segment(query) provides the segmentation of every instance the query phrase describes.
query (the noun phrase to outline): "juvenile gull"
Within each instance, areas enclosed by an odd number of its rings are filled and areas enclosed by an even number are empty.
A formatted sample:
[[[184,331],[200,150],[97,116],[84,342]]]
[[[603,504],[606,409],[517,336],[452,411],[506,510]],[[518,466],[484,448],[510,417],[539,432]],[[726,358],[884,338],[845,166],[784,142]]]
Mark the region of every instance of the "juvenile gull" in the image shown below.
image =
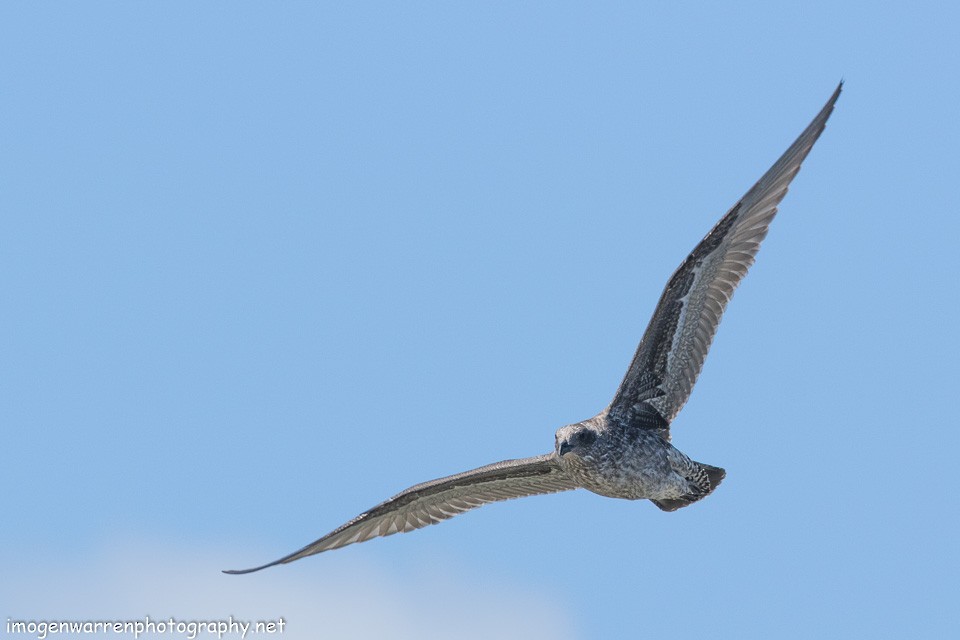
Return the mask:
[[[604,496],[634,500],[647,498],[663,511],[673,511],[704,498],[715,489],[726,475],[723,469],[694,461],[671,444],[669,425],[686,402],[698,376],[724,310],[738,284],[751,265],[793,177],[824,128],[842,89],[842,81],[821,111],[775,164],[719,221],[671,276],[626,374],[610,405],[593,418],[558,429],[553,451],[545,455],[496,463],[414,486],[363,513],[300,550],[257,568],[225,571],[232,574],[247,573],[369,539],[422,528],[491,502],[582,488]]]

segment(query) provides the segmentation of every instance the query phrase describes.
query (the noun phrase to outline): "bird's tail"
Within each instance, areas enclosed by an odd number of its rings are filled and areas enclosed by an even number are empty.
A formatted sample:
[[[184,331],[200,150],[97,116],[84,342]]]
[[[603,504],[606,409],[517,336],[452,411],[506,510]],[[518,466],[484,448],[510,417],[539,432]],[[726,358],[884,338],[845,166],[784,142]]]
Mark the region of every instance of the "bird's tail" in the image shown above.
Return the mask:
[[[697,485],[697,489],[679,498],[671,499],[650,500],[661,510],[671,512],[691,504],[707,496],[721,483],[725,476],[725,469],[701,463],[694,463],[699,466],[697,478],[690,479]]]

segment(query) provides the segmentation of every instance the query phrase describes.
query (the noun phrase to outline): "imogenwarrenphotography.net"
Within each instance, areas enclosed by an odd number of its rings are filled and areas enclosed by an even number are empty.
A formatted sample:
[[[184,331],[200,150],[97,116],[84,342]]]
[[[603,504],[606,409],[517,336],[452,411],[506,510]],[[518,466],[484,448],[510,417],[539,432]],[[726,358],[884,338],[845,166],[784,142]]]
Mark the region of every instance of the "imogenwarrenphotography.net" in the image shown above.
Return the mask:
[[[253,621],[236,619],[232,616],[219,620],[179,620],[173,617],[158,620],[145,615],[143,619],[115,620],[15,620],[8,618],[6,622],[6,631],[8,635],[21,634],[43,640],[51,636],[68,633],[73,634],[123,634],[137,639],[142,635],[167,635],[194,640],[205,637],[221,639],[227,637],[239,637],[244,640],[250,635],[278,635],[284,633],[286,622],[284,618]]]

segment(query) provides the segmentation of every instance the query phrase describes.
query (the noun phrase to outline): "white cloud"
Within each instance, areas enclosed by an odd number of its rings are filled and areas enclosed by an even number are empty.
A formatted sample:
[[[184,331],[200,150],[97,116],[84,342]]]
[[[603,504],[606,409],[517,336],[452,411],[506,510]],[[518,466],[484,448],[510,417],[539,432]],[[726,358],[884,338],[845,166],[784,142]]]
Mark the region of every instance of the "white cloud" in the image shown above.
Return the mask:
[[[165,543],[141,540],[134,544],[114,546],[97,558],[58,562],[48,556],[36,562],[14,562],[0,592],[4,620],[131,620],[175,618],[182,621],[230,619],[253,621],[284,618],[287,627],[283,635],[260,636],[286,639],[359,638],[397,639],[430,638],[487,639],[492,638],[559,639],[575,637],[571,617],[545,593],[533,593],[525,585],[438,568],[426,568],[415,576],[402,576],[397,570],[373,565],[341,562],[292,571],[292,566],[247,576],[220,575],[216,561],[225,556],[224,550],[184,549]],[[167,634],[150,637],[181,638],[185,635]],[[100,633],[90,637],[125,637]],[[231,553],[232,557],[254,557],[249,554]],[[31,636],[12,633],[11,638]]]

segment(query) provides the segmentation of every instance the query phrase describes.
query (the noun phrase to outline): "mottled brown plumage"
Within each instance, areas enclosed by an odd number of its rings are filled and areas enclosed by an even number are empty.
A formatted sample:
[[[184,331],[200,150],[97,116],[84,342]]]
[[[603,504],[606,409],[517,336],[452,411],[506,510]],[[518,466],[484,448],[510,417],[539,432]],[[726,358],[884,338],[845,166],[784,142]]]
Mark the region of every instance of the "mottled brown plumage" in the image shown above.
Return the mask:
[[[627,372],[610,405],[595,417],[557,430],[554,451],[543,456],[495,463],[470,471],[416,485],[364,513],[302,549],[261,567],[228,573],[246,573],[380,536],[414,530],[491,502],[525,496],[583,488],[603,496],[628,499],[649,499],[664,511],[673,511],[703,498],[715,489],[725,476],[725,470],[693,461],[670,443],[669,425],[688,399],[699,374],[726,305],[752,263],[793,177],[823,130],[843,87],[841,83],[818,115],[766,174],[728,211],[671,276]]]

